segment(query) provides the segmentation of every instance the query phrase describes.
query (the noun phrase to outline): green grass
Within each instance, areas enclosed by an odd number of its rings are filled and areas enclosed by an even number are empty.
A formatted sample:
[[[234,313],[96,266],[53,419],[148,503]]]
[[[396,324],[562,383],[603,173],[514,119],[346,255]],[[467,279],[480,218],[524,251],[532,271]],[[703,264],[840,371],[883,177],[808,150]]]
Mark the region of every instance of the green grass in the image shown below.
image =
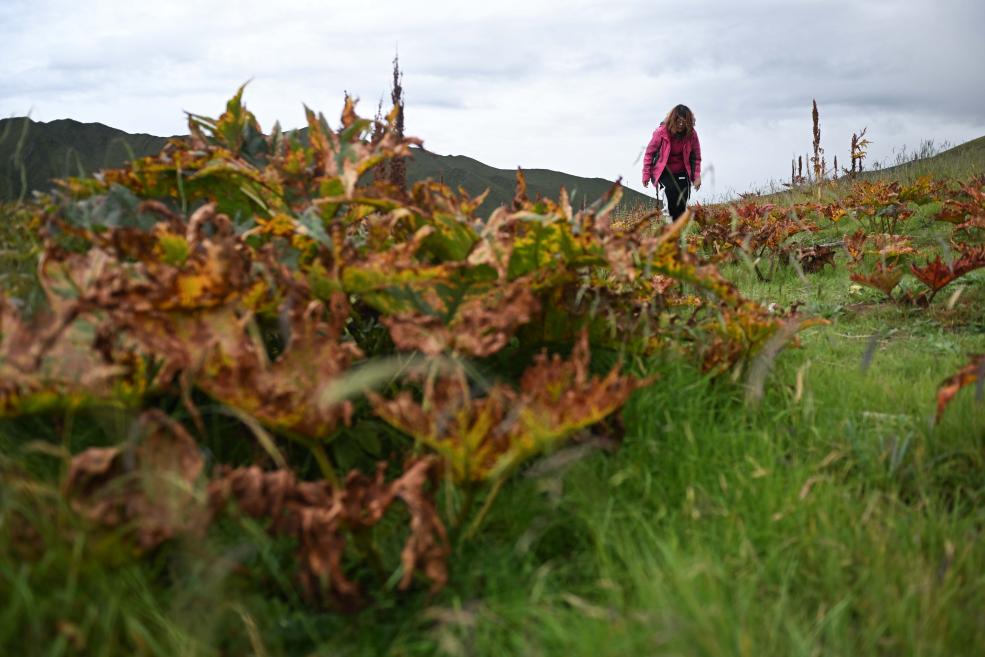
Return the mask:
[[[37,233],[37,228],[29,223],[19,212],[17,204],[0,202],[0,290],[8,296],[20,299],[26,304],[33,304],[40,301],[40,292],[36,276],[36,264],[40,249],[40,239]]]
[[[149,563],[134,560],[120,541],[73,529],[70,513],[52,513],[57,497],[7,486],[2,497],[3,538],[0,550],[0,638],[20,654],[69,654],[85,640],[84,654],[317,654],[814,655],[974,655],[985,647],[985,413],[970,391],[962,392],[937,428],[930,426],[936,385],[968,352],[985,350],[985,327],[972,321],[985,289],[978,280],[956,307],[969,322],[946,329],[931,315],[886,306],[831,312],[832,324],[807,331],[801,348],[782,353],[759,407],[745,406],[741,385],[708,379],[677,363],[652,363],[661,380],[637,395],[624,413],[628,436],[616,454],[591,453],[569,466],[516,479],[495,507],[483,532],[454,556],[451,586],[431,601],[423,594],[384,593],[375,607],[351,617],[311,610],[293,592],[290,546],[272,542],[257,525],[232,523],[202,541],[174,545]],[[839,269],[803,283],[795,276],[750,288],[750,293],[784,302],[822,289],[847,287]],[[19,559],[10,528],[19,511],[52,542],[40,560]],[[45,436],[38,423],[21,422],[2,450],[22,466],[25,439]],[[863,356],[875,339],[876,348],[867,371],[862,369]],[[92,430],[72,440],[99,443]],[[36,468],[51,458],[33,455]]]
[[[805,330],[799,347],[780,352],[759,405],[745,402],[744,377],[711,379],[676,361],[654,360],[647,367],[660,378],[634,397],[623,413],[627,436],[615,453],[574,447],[519,474],[504,489],[481,532],[452,555],[450,586],[432,598],[421,588],[402,594],[390,582],[365,611],[348,616],[303,603],[295,589],[293,548],[252,521],[229,519],[203,537],[178,540],[149,558],[138,559],[121,536],[87,530],[56,490],[64,451],[119,441],[128,418],[120,412],[81,414],[52,425],[50,418],[26,418],[0,423],[0,645],[6,655],[685,655],[690,656],[985,655],[985,405],[967,388],[952,402],[939,426],[933,424],[936,386],[973,352],[985,352],[985,271],[962,279],[962,294],[948,307],[949,289],[927,310],[886,304],[875,291],[853,292],[842,260],[836,268],[804,276],[784,266],[766,283],[741,264],[724,270],[749,297],[786,307],[795,302],[831,323]],[[921,224],[916,238],[931,240],[934,226]],[[217,437],[230,432],[209,419]],[[219,450],[219,439],[205,446],[211,456]]]

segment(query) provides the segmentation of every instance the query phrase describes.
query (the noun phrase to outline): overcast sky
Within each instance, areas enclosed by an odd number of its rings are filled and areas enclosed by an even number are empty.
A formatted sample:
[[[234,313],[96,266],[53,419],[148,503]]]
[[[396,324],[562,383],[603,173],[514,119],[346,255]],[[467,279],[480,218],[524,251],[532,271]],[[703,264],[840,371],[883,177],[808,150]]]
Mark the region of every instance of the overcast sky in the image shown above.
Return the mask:
[[[0,0],[0,117],[29,115],[42,121],[64,118],[99,122],[131,132],[167,135],[185,133],[184,111],[217,115],[238,85],[251,78],[245,101],[266,130],[278,119],[287,128],[303,125],[303,102],[336,121],[345,89],[361,99],[362,114],[372,115],[381,96],[388,93],[393,55],[399,51],[405,86],[407,134],[420,137],[434,153],[468,155],[495,167],[549,168],[587,177],[617,178],[640,190],[640,155],[654,127],[674,104],[687,103],[696,113],[707,175],[699,197],[708,200],[789,177],[790,159],[811,149],[811,99],[820,105],[822,140],[829,163],[835,154],[845,163],[852,132],[867,126],[873,158],[888,158],[904,144],[913,149],[923,138],[959,143],[985,134],[985,0],[564,0],[427,0],[301,1]]]

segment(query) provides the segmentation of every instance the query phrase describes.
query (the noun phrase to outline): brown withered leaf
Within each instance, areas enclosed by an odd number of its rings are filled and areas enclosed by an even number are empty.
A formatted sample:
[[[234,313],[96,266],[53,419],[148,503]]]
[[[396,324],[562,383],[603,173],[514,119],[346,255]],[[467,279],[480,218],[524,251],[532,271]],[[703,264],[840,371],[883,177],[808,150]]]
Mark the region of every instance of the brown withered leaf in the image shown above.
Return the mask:
[[[124,527],[142,551],[151,550],[178,533],[203,529],[206,518],[195,502],[194,484],[202,472],[203,460],[194,440],[180,424],[159,411],[151,410],[141,415],[139,423],[144,433],[144,439],[136,446],[90,448],[72,459],[64,486],[75,510],[93,522],[109,528]]]
[[[272,363],[268,360],[263,344],[242,324],[232,336],[217,336],[211,342],[219,346],[193,376],[194,383],[206,393],[224,403],[246,412],[272,428],[314,438],[321,438],[331,433],[341,422],[348,423],[352,410],[351,402],[347,400],[328,405],[319,403],[320,390],[345,372],[353,360],[360,357],[361,353],[355,344],[339,342],[337,320],[325,318],[325,305],[320,301],[311,301],[305,306],[292,308],[286,313],[291,335],[282,353]]]
[[[190,311],[219,306],[246,292],[251,284],[251,261],[226,215],[216,213],[216,204],[210,203],[195,211],[186,225],[180,224],[177,229],[184,229],[184,235],[172,231],[168,224],[157,224],[151,233],[141,233],[141,238],[149,241],[132,248],[121,244],[123,228],[83,234],[94,245],[85,253],[64,253],[51,248],[40,261],[40,277],[51,307],[56,309],[68,299],[75,299],[89,307],[107,311],[120,309],[130,312]],[[184,252],[178,262],[167,257],[156,247],[162,240],[173,240]],[[205,226],[212,226],[212,235],[205,235]]]
[[[959,242],[955,245],[957,250],[961,255],[951,266],[959,277],[969,272],[980,268],[985,267],[985,244],[971,244],[963,242]]]
[[[793,334],[813,326],[826,323],[822,318],[809,319],[801,317],[794,310],[784,314],[773,314],[755,302],[747,302],[735,308],[720,308],[717,316],[713,315],[703,323],[707,333],[701,344],[695,345],[694,349],[701,356],[703,369],[709,372],[723,372],[733,365],[765,348],[776,335],[786,333],[792,329]],[[795,345],[798,341],[794,338],[790,342]]]
[[[962,388],[977,382],[981,385],[981,381],[985,381],[985,354],[974,354],[966,365],[961,368],[953,375],[942,382],[938,388],[937,397],[936,420],[939,423],[945,409],[950,402]],[[982,390],[979,386],[979,396]]]
[[[865,244],[867,236],[864,230],[860,229],[851,234],[846,234],[843,239],[844,246],[850,258],[854,261],[859,261],[863,257]]]
[[[165,386],[183,371],[189,381],[218,400],[249,413],[271,428],[321,438],[350,416],[350,402],[327,406],[316,403],[319,388],[348,368],[349,362],[361,354],[353,344],[338,341],[350,308],[344,294],[335,293],[327,304],[313,300],[307,283],[276,262],[269,251],[248,256],[226,217],[215,212],[215,204],[206,204],[191,216],[181,239],[189,250],[186,258],[169,263],[145,253],[146,262],[122,262],[108,252],[93,248],[86,254],[72,254],[42,264],[50,298],[77,298],[63,303],[63,314],[82,307],[101,325],[99,342],[103,356],[138,352],[160,363],[154,383]],[[284,350],[271,364],[245,297],[257,284],[278,286],[282,316],[290,333]],[[261,264],[267,277],[262,280],[251,269]]]
[[[109,400],[131,402],[146,390],[148,383],[145,371],[135,354],[125,351],[104,352],[95,347],[100,328],[89,321],[79,321],[79,304],[72,302],[65,305],[57,313],[40,312],[28,322],[24,322],[10,304],[0,297],[0,416],[31,412]]]
[[[821,271],[826,264],[834,267],[835,248],[828,245],[819,244],[813,246],[800,248],[796,251],[795,255],[802,269],[806,273],[815,273]]]
[[[234,502],[242,512],[252,517],[270,519],[269,530],[273,533],[294,537],[298,544],[297,553],[301,566],[300,581],[307,594],[315,600],[327,592],[344,606],[356,606],[362,602],[364,595],[359,586],[346,575],[343,562],[350,535],[366,531],[379,522],[396,499],[404,501],[410,513],[410,531],[400,556],[404,571],[400,584],[402,590],[410,587],[415,572],[422,571],[432,582],[432,591],[437,591],[447,583],[446,561],[449,553],[446,531],[430,495],[439,478],[440,464],[437,458],[429,457],[410,462],[401,476],[389,483],[384,480],[385,464],[379,464],[373,477],[355,471],[350,472],[340,488],[334,490],[328,482],[301,482],[289,471],[265,472],[255,466],[234,469],[221,468],[209,486],[209,504],[214,514],[224,509],[229,502]]]
[[[477,357],[484,357],[497,352],[506,345],[518,326],[528,323],[540,309],[540,303],[524,278],[500,288],[489,288],[481,295],[469,299],[461,304],[450,319],[414,312],[405,312],[382,317],[381,321],[389,330],[394,343],[398,349],[419,351],[430,356],[436,356],[446,351]]]
[[[962,223],[954,227],[955,233],[960,232],[964,232],[970,235],[979,234],[985,234],[985,210],[983,213],[969,218]]]
[[[269,532],[295,537],[298,543],[297,553],[301,566],[300,576],[303,586],[308,594],[315,598],[323,590],[333,593],[341,599],[354,600],[359,596],[359,587],[346,576],[341,566],[347,541],[342,533],[344,508],[338,503],[328,482],[298,482],[293,473],[285,470],[264,472],[258,465],[234,469],[224,466],[217,469],[208,487],[209,506],[213,514],[221,512],[230,501],[235,502],[240,511],[254,518],[270,518]]]
[[[638,379],[621,375],[617,365],[602,379],[590,376],[588,369],[590,362],[590,352],[587,332],[582,331],[568,360],[564,360],[556,353],[549,357],[543,353],[535,357],[534,364],[525,370],[521,378],[520,389],[526,415],[523,423],[538,439],[549,439],[562,427],[567,431],[574,431],[598,422],[623,405],[633,391],[650,383],[652,379]]]
[[[594,424],[622,406],[631,393],[650,381],[621,376],[616,367],[604,378],[591,377],[588,372],[589,352],[587,332],[582,332],[569,359],[541,354],[522,376],[519,391],[506,384],[493,385],[482,398],[472,398],[463,375],[443,377],[426,390],[423,402],[419,403],[406,390],[390,401],[373,392],[369,395],[375,411],[385,421],[433,449],[443,457],[453,478],[458,481],[481,481],[503,475],[530,457],[559,443],[579,429]]]
[[[435,458],[422,458],[408,466],[403,475],[391,484],[391,492],[406,505],[411,517],[410,534],[400,554],[404,571],[399,587],[405,590],[411,586],[414,571],[421,570],[432,582],[431,591],[436,592],[445,586],[448,578],[446,561],[450,552],[446,530],[438,514],[433,500],[427,494],[428,486],[432,490],[437,489],[440,472],[440,461]]]
[[[39,264],[39,277],[56,319],[48,322],[52,330],[31,337],[20,358],[49,348],[58,326],[69,326],[61,343],[72,341],[71,350],[57,358],[58,363],[70,363],[90,355],[101,356],[102,362],[80,371],[114,373],[137,393],[149,387],[168,383],[178,371],[199,366],[214,349],[215,338],[227,339],[242,314],[229,303],[247,293],[252,287],[251,263],[226,216],[216,213],[214,203],[206,204],[193,213],[187,224],[165,207],[149,203],[148,207],[167,217],[144,236],[151,242],[133,241],[132,229],[78,231],[94,245],[85,253],[65,252],[50,245]],[[144,355],[161,365],[154,381],[136,381]],[[84,375],[67,373],[66,381],[79,384]],[[45,367],[35,355],[35,370]],[[163,240],[170,246],[158,249]],[[55,362],[54,351],[48,361]]]
[[[985,193],[979,180],[972,180],[962,186],[961,190],[950,198],[945,199],[936,217],[937,220],[956,224],[966,223],[977,216],[985,215]]]
[[[916,253],[915,249],[913,248],[909,237],[904,235],[884,234],[874,234],[869,235],[868,242],[870,248],[867,252],[875,256],[880,260],[894,265],[902,256],[910,255]]]
[[[488,265],[496,271],[499,280],[507,280],[508,266],[514,247],[514,236],[516,228],[515,217],[503,207],[498,207],[490,216],[480,230],[479,239],[468,256],[467,261],[469,265],[475,266]]]

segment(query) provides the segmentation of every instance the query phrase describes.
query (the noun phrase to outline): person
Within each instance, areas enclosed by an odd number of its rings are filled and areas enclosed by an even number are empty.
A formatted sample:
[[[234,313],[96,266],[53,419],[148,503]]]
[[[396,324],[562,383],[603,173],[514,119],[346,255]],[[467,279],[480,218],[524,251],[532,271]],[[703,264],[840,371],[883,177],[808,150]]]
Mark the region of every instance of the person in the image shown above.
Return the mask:
[[[664,188],[667,201],[667,208],[673,221],[685,211],[692,183],[697,191],[701,186],[701,153],[699,139],[696,131],[694,114],[687,106],[678,104],[674,107],[654,132],[644,154],[642,177],[643,186],[648,188],[650,181]]]

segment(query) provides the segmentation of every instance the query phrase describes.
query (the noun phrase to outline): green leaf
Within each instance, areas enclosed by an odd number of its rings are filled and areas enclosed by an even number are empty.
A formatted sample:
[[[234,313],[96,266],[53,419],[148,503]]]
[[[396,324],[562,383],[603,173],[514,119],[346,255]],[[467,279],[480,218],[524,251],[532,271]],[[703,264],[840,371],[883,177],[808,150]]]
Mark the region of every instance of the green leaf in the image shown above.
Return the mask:
[[[309,206],[298,219],[298,223],[304,228],[303,232],[323,246],[329,249],[332,249],[332,241],[330,236],[326,230],[321,216],[315,208]]]
[[[455,217],[444,215],[435,215],[429,225],[437,229],[423,241],[423,249],[442,261],[460,261],[466,258],[479,238],[475,231],[467,224]]]

